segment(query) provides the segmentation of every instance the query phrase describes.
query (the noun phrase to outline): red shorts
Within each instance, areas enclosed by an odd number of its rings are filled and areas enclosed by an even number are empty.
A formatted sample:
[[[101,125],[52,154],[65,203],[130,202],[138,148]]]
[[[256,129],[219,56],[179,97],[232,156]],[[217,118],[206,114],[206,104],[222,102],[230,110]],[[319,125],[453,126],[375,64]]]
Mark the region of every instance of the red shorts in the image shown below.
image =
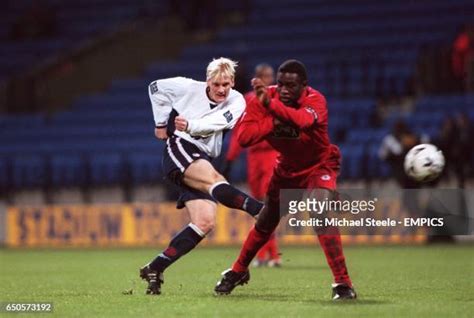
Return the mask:
[[[281,189],[314,189],[321,188],[331,190],[336,190],[337,182],[338,170],[334,170],[325,168],[320,168],[318,167],[306,174],[290,178],[281,176],[275,172],[270,182],[268,193],[268,198],[270,202],[279,202]]]

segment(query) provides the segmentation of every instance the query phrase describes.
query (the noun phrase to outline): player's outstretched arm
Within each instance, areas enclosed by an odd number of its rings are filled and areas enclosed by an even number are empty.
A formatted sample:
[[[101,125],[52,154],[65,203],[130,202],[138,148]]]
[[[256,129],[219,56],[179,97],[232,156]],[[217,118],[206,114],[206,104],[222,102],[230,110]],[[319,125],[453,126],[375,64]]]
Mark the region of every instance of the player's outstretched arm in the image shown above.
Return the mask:
[[[262,141],[265,137],[271,133],[274,127],[274,119],[269,115],[264,113],[259,110],[260,106],[258,101],[259,100],[255,99],[248,104],[247,110],[242,117],[241,121],[240,128],[237,133],[238,143],[243,147],[248,147],[252,145],[256,144]]]
[[[305,129],[311,127],[318,122],[318,114],[315,109],[321,108],[322,105],[325,109],[325,104],[324,100],[320,101],[312,101],[319,105],[308,105],[298,109],[291,108],[284,105],[279,99],[272,98],[268,105],[268,109],[270,113],[276,118],[284,122],[288,122],[296,126],[301,129]]]
[[[324,97],[315,95],[308,99],[309,105],[303,108],[297,109],[285,106],[278,98],[271,98],[268,93],[267,89],[262,80],[258,78],[254,78],[251,82],[253,88],[256,96],[256,100],[275,118],[275,121],[280,121],[292,124],[301,129],[305,129],[310,127],[316,123],[319,118],[315,109],[325,109],[326,105]]]
[[[242,114],[245,108],[245,100],[241,95],[233,98],[233,100],[229,103],[227,107],[209,115],[198,119],[191,119],[187,120],[186,128],[183,130],[193,136],[207,136],[220,131],[233,128]]]
[[[327,116],[327,107],[325,98],[320,94],[312,92],[306,97],[302,108],[295,109],[295,108],[285,106],[278,98],[271,98],[268,93],[267,89],[262,80],[258,78],[254,78],[251,83],[255,92],[257,99],[264,108],[276,119],[280,121],[292,124],[301,129],[305,129],[311,127],[320,120],[319,116],[323,117]]]

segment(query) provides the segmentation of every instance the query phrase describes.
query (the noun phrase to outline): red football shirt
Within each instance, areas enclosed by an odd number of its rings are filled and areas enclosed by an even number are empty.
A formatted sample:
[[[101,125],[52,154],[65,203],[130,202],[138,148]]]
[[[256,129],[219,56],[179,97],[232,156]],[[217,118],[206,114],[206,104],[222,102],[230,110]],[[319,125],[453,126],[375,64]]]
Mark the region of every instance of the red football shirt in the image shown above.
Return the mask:
[[[290,177],[305,174],[317,169],[339,169],[340,161],[340,153],[338,147],[330,143],[328,132],[328,114],[326,101],[323,95],[311,87],[307,87],[298,101],[296,109],[285,105],[279,100],[279,95],[274,85],[267,89],[271,101],[268,109],[264,107],[257,98],[253,98],[248,104],[242,118],[238,132],[238,140],[241,146],[247,147],[266,139],[273,148],[280,152],[277,170],[279,174],[285,177]],[[281,122],[274,125],[274,117]]]
[[[240,120],[233,129],[228,151],[226,155],[226,159],[231,161],[235,160],[239,156],[242,151],[242,148],[239,143],[237,138],[240,127]],[[263,139],[261,142],[254,144],[247,148],[248,152],[248,160],[250,161],[254,159],[253,156],[254,155],[258,156],[264,153],[272,152],[276,152],[268,142]],[[255,97],[255,93],[252,91],[245,94],[244,96],[247,106]],[[272,164],[267,164],[269,167],[269,169],[273,169],[274,165]]]

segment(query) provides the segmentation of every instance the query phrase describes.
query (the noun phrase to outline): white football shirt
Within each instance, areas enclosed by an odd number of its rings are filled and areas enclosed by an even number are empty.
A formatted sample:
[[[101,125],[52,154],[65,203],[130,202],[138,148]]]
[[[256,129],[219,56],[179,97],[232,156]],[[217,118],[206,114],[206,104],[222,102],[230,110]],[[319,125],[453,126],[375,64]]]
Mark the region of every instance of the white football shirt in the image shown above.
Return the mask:
[[[232,129],[243,112],[245,108],[245,101],[243,95],[232,89],[231,89],[227,98],[224,102],[217,104],[209,99],[206,91],[207,87],[207,83],[193,80],[188,78],[179,77],[157,80],[149,84],[149,93],[156,127],[166,127],[172,110],[174,110],[181,116],[188,120],[188,127],[186,132],[176,130],[174,134],[192,143],[211,157],[217,157],[221,152],[224,130]]]

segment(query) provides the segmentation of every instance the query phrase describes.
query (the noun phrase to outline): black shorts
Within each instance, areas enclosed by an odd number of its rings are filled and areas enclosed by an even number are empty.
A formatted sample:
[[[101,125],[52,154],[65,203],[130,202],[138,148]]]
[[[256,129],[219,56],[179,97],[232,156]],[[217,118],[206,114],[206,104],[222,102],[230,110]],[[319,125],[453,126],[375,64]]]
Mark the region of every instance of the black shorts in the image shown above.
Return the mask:
[[[193,144],[177,136],[173,136],[167,139],[167,145],[164,150],[163,157],[163,170],[165,175],[168,179],[179,187],[180,193],[177,203],[177,208],[180,209],[185,207],[185,202],[198,199],[204,199],[216,202],[216,201],[211,195],[189,187],[183,183],[184,172],[189,166],[193,162],[199,159],[203,159],[211,162],[211,158]]]

